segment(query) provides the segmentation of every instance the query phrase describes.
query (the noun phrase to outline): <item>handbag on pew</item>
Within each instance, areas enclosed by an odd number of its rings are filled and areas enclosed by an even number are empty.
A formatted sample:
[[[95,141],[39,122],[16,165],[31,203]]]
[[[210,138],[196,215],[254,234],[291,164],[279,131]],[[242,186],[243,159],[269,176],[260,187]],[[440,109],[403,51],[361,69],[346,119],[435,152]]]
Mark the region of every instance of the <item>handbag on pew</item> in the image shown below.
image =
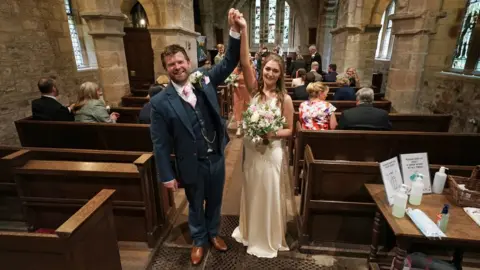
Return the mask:
[[[456,267],[449,263],[438,259],[434,259],[424,254],[419,252],[408,254],[405,260],[403,270],[456,270]]]

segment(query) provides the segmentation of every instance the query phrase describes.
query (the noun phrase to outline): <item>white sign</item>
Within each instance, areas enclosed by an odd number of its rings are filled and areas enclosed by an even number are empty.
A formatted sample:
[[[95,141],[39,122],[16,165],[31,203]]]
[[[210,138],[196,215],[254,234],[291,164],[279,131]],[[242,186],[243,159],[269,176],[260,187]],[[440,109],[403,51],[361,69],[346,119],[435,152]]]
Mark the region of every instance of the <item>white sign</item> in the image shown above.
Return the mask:
[[[412,182],[416,179],[415,178],[416,173],[419,173],[423,175],[423,179],[424,187],[423,193],[431,193],[431,185],[429,168],[428,157],[427,153],[416,153],[414,154],[404,154],[400,155],[401,164],[404,183],[410,187],[412,186]]]
[[[397,156],[390,159],[380,163],[379,162],[383,182],[384,182],[385,189],[390,206],[393,205],[394,199],[395,194],[400,188],[402,184],[402,176],[400,172],[400,169]]]

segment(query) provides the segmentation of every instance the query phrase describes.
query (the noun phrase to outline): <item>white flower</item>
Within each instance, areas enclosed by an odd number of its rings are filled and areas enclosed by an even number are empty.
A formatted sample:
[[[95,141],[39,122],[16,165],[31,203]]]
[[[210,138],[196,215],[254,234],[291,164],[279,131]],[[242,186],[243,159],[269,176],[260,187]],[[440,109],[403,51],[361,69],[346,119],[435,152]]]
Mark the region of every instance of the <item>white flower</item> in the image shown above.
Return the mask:
[[[254,112],[250,120],[252,123],[255,123],[259,120],[260,116],[258,113],[259,112]]]
[[[195,72],[191,74],[190,73],[189,79],[190,83],[195,84],[201,83],[200,82],[203,77],[203,74],[199,71],[197,71]]]

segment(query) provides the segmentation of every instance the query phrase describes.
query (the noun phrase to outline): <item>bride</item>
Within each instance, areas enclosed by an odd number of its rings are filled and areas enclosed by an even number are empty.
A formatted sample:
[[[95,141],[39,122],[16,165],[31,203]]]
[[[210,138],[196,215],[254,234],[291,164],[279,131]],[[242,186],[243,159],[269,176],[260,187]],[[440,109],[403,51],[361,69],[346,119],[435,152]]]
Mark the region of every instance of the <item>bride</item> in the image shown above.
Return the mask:
[[[289,250],[285,239],[287,218],[287,202],[293,203],[293,193],[288,175],[287,155],[285,149],[285,140],[292,135],[293,115],[294,110],[292,100],[285,89],[284,78],[284,60],[276,54],[271,54],[261,63],[264,65],[258,81],[258,86],[255,85],[255,75],[251,69],[244,69],[244,74],[246,89],[243,94],[246,100],[251,100],[250,104],[255,104],[275,101],[276,106],[280,108],[287,122],[287,126],[273,134],[266,135],[271,144],[262,152],[248,138],[244,138],[244,180],[242,190],[240,208],[240,219],[239,226],[234,230],[232,237],[247,247],[247,253],[258,257],[269,258],[276,257],[278,251]],[[241,52],[240,61],[242,66],[250,66],[250,59],[247,27],[243,28],[241,35]]]

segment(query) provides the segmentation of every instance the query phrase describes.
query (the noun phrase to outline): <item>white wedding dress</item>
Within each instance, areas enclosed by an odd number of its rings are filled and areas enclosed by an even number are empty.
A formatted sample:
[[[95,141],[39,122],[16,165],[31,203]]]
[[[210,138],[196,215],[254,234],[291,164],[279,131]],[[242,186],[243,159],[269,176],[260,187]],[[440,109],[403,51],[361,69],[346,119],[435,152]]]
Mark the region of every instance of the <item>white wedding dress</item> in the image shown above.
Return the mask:
[[[232,237],[247,247],[247,253],[258,257],[267,258],[273,258],[277,256],[277,252],[289,250],[285,238],[288,212],[286,206],[294,206],[293,193],[291,189],[285,145],[284,140],[274,140],[261,151],[246,137],[244,140],[244,162],[243,166],[244,176],[240,206],[240,218],[239,225],[233,232]],[[254,98],[251,102],[257,102],[258,98]]]

